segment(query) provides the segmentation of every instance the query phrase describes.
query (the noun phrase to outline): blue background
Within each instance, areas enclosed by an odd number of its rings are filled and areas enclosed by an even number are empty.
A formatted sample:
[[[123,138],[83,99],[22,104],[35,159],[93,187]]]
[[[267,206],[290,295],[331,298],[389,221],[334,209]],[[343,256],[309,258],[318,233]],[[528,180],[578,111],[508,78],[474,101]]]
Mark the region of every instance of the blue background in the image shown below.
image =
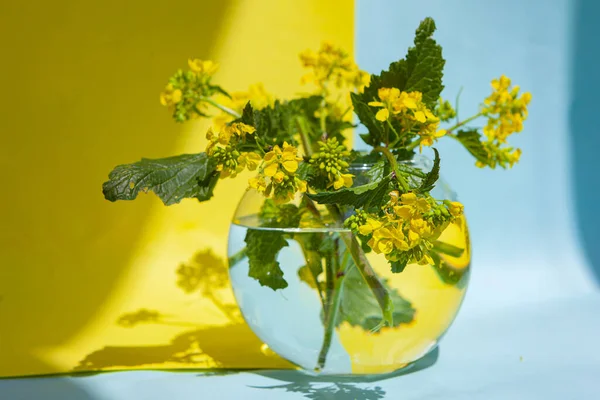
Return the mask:
[[[595,276],[600,270],[600,248],[594,243],[600,232],[600,215],[594,202],[599,193],[598,161],[593,158],[600,141],[596,127],[599,81],[596,61],[599,48],[594,22],[598,19],[600,6],[594,1],[541,0],[463,1],[428,0],[411,3],[391,0],[357,1],[357,62],[371,73],[384,69],[411,45],[415,28],[425,16],[434,17],[438,28],[435,37],[442,46],[446,60],[443,96],[453,101],[462,86],[460,116],[467,117],[477,112],[478,105],[490,92],[489,80],[504,74],[534,95],[523,133],[511,137],[511,143],[523,150],[521,162],[511,171],[474,168],[474,161],[458,143],[448,138],[441,140],[437,146],[442,156],[442,172],[465,205],[474,247],[473,276],[465,312],[489,311],[491,307],[501,307],[589,292],[596,288]]]

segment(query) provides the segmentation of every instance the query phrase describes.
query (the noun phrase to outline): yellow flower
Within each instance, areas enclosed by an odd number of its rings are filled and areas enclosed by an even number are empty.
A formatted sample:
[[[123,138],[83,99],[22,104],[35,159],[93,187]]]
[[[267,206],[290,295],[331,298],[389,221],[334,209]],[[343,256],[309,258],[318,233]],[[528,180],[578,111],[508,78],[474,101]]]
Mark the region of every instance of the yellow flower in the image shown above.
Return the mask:
[[[417,201],[417,197],[415,193],[409,192],[411,193],[405,193],[401,195],[401,200],[403,204],[410,205],[416,202]]]
[[[412,246],[418,243],[422,237],[426,237],[432,234],[432,230],[430,224],[424,220],[420,218],[416,219],[412,219],[410,222],[410,227],[408,237]]]
[[[399,217],[405,220],[410,220],[412,217],[413,211],[413,207],[406,205],[402,205],[404,206],[395,206],[394,209],[395,214]]]
[[[339,88],[347,87],[360,89],[368,82],[369,78],[368,74],[360,70],[345,51],[329,42],[323,42],[319,50],[315,52],[311,50],[307,50],[300,53],[300,59],[302,66],[311,70],[300,79],[302,84],[313,82],[318,86],[320,94],[327,98],[331,93],[332,86]]]
[[[249,171],[255,171],[258,166],[262,160],[261,156],[259,154],[252,152],[242,152],[238,159],[238,163],[243,166],[247,167]]]
[[[160,95],[160,101],[162,105],[170,107],[180,102],[182,98],[182,91],[179,89],[174,89],[172,84],[168,84],[165,89]]]
[[[232,124],[230,129],[236,134],[243,139],[244,139],[246,134],[252,134],[257,131],[254,127],[243,123],[235,123],[233,124]]]
[[[218,70],[219,66],[218,64],[213,62],[214,61],[206,60],[205,61],[198,59],[189,59],[188,64],[191,70],[198,75],[202,75],[211,76]]]
[[[249,181],[249,186],[254,189],[261,193],[265,193],[267,185],[265,180],[263,176],[260,176],[252,178]]]
[[[464,210],[464,206],[459,202],[453,201],[449,204],[448,210],[452,216],[457,217],[463,214]]]
[[[402,230],[390,224],[375,230],[372,237],[369,241],[369,246],[377,253],[390,254],[394,249],[404,251],[409,249],[408,243],[405,241],[405,237]]]
[[[360,226],[359,228],[359,232],[363,235],[367,235],[371,234],[375,230],[379,229],[382,225],[380,221],[371,218],[367,218],[365,224]]]
[[[278,183],[281,183],[283,180],[285,176],[285,173],[281,171],[277,171],[273,177],[273,180]]]
[[[351,174],[340,174],[337,180],[335,181],[333,185],[334,189],[339,189],[343,187],[348,187],[346,188],[352,187],[353,183],[353,175]]]

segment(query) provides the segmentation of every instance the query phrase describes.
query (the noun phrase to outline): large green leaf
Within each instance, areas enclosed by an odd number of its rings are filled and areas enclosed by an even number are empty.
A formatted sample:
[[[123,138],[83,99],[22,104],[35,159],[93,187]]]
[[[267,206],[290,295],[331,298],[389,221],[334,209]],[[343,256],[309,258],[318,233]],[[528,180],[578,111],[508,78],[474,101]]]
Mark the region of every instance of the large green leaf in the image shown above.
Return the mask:
[[[274,105],[266,107],[262,109],[254,109],[249,101],[242,112],[242,116],[238,121],[256,127],[256,132],[254,136],[258,140],[263,144],[270,145],[281,144],[285,141],[292,144],[296,144],[296,137],[299,127],[298,125],[300,120],[305,124],[304,129],[308,129],[312,133],[319,122],[314,115],[318,109],[322,100],[322,96],[311,96],[292,100],[288,102],[275,101]]]
[[[467,150],[473,156],[479,161],[486,165],[490,164],[489,163],[489,158],[488,154],[481,141],[481,135],[476,129],[469,130],[461,130],[457,133],[456,137]]]
[[[257,230],[249,229],[246,234],[245,241],[247,245],[246,252],[249,262],[249,276],[259,281],[262,286],[267,286],[274,290],[286,288],[288,285],[283,277],[283,273],[277,260],[277,256],[280,250],[288,245],[281,232],[266,230]]]
[[[381,308],[368,285],[365,282],[357,268],[351,268],[344,278],[342,296],[337,322],[338,324],[345,321],[354,326],[360,326],[366,330],[372,330],[381,325],[383,317]],[[414,317],[415,311],[410,302],[405,299],[399,294],[397,290],[391,288],[383,281],[384,286],[387,289],[393,304],[393,322],[392,326],[397,326],[403,323],[408,323],[412,321]]]
[[[363,185],[349,188],[345,188],[335,191],[326,191],[308,195],[311,199],[321,204],[336,204],[340,206],[346,205],[353,206],[356,208],[374,206],[381,204],[390,190],[390,175]]]
[[[436,27],[432,18],[425,18],[417,29],[414,42],[415,46],[409,49],[406,58],[392,63],[387,71],[383,71],[378,75],[372,75],[370,84],[360,96],[363,103],[367,103],[378,97],[378,89],[384,87],[394,87],[406,92],[417,91],[423,93],[423,100],[430,109],[434,109],[436,103],[443,89],[442,80],[445,61],[442,55],[442,49],[432,37]]]
[[[159,159],[143,159],[136,163],[120,165],[110,172],[108,181],[103,184],[103,194],[108,201],[127,200],[134,200],[140,191],[146,192],[152,191],[162,200],[165,205],[170,205],[178,203],[185,198],[195,198],[202,202],[212,198],[213,189],[218,179],[218,174],[215,170],[215,161],[204,153],[197,154],[185,154],[177,156]]]

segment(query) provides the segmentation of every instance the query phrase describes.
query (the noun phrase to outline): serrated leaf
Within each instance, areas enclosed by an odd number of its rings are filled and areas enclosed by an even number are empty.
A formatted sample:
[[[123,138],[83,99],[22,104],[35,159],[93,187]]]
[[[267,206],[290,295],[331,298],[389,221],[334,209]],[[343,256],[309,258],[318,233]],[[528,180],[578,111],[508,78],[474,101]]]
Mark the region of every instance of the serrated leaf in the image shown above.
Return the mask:
[[[440,94],[443,89],[442,80],[445,61],[442,55],[442,49],[432,37],[436,28],[433,19],[427,18],[421,22],[417,30],[414,42],[415,46],[409,49],[405,59],[391,63],[388,70],[383,71],[378,75],[372,75],[370,85],[364,89],[363,94],[359,96],[363,103],[367,103],[378,97],[378,89],[384,87],[395,87],[403,91],[420,91],[423,95],[423,101],[430,109],[434,109]]]
[[[389,174],[388,168],[389,164],[383,160],[378,160],[369,170],[364,173],[365,177],[371,182],[378,181],[382,179]]]
[[[435,152],[434,164],[431,170],[426,174],[417,190],[418,192],[425,193],[431,191],[435,186],[435,184],[439,178],[440,162],[439,153],[436,148],[433,148],[434,154]]]
[[[477,130],[473,129],[471,130],[461,130],[457,133],[456,137],[467,150],[470,154],[474,156],[477,160],[487,165],[489,161],[488,158],[488,154],[481,141],[481,134]]]
[[[259,110],[253,108],[250,102],[246,104],[243,110],[242,115],[236,122],[241,122],[256,127],[255,138],[268,145],[282,144],[285,141],[292,144],[296,144],[295,137],[298,131],[298,117],[307,124],[306,128],[312,132],[319,121],[314,116],[316,109],[317,111],[322,100],[322,96],[310,96],[308,97],[300,98],[287,102],[282,102],[278,100],[271,106],[266,107]]]
[[[283,277],[283,273],[277,260],[277,256],[280,250],[288,245],[281,232],[266,230],[256,230],[250,229],[246,232],[245,241],[247,245],[246,249],[246,253],[249,263],[249,276],[257,280],[263,286],[267,286],[274,290],[286,288],[288,285]]]
[[[340,206],[347,205],[357,208],[378,205],[383,202],[384,197],[388,194],[391,176],[387,176],[382,179],[363,185],[349,188],[345,188],[335,191],[327,191],[314,194],[307,194],[311,199],[321,204],[336,204]]]
[[[127,200],[134,200],[140,191],[152,191],[162,200],[165,205],[170,205],[178,203],[185,198],[195,198],[202,202],[211,198],[214,187],[218,179],[218,174],[215,170],[216,162],[205,153],[185,154],[177,156],[159,159],[143,159],[136,163],[120,165],[114,168],[109,175],[109,180],[103,184],[103,194],[108,201]]]
[[[381,308],[368,285],[365,282],[357,268],[351,268],[344,278],[339,312],[338,313],[337,323],[339,324],[345,321],[354,326],[360,326],[364,329],[370,331],[375,329],[381,325],[383,317]],[[396,327],[403,323],[408,323],[412,321],[416,310],[412,307],[411,303],[402,297],[397,290],[391,288],[384,282],[382,282],[389,294],[393,307],[392,317],[393,321],[392,326]]]

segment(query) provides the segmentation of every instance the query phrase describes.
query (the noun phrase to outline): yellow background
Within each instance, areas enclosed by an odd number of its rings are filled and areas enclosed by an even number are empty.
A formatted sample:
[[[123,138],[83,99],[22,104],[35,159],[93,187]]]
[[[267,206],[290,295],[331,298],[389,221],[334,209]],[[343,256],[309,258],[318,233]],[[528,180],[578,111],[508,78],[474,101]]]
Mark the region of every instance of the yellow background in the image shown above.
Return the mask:
[[[0,99],[2,141],[0,145],[2,229],[0,235],[0,376],[57,373],[92,369],[239,367],[288,367],[284,361],[260,351],[260,341],[242,324],[226,282],[224,261],[229,220],[246,184],[244,179],[221,181],[212,202],[203,204],[190,200],[168,208],[150,194],[134,202],[110,203],[102,199],[101,186],[112,166],[144,157],[159,157],[202,150],[205,124],[175,125],[157,98],[168,77],[179,67],[186,67],[187,57],[212,58],[222,63],[215,80],[231,91],[244,90],[251,83],[262,81],[270,92],[286,97],[298,92],[301,72],[296,53],[308,47],[316,48],[324,38],[353,50],[353,0],[155,1],[62,1],[4,2],[0,6],[0,33],[2,92]],[[183,263],[195,271],[210,267],[214,281],[200,280],[200,287],[188,294],[177,285],[177,270]],[[212,285],[217,290],[203,292],[202,285]]]

